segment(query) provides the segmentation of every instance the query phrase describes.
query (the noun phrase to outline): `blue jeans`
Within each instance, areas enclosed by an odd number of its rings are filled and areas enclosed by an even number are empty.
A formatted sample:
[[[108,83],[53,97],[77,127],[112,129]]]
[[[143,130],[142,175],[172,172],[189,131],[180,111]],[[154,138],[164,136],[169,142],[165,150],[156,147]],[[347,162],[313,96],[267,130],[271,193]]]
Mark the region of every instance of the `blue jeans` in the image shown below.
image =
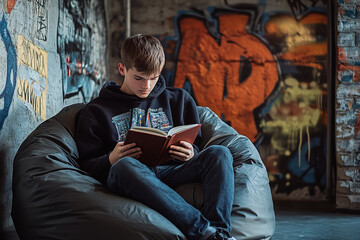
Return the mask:
[[[231,229],[231,212],[234,194],[234,187],[233,158],[228,148],[221,146],[210,146],[199,153],[187,162],[171,165],[162,165],[150,168],[131,157],[125,157],[121,159],[111,167],[107,181],[108,188],[113,192],[122,196],[128,197],[144,204],[155,210],[167,218],[177,227],[181,230],[188,239],[199,239],[202,237],[209,226],[226,229],[229,233]],[[176,192],[172,188],[189,182],[201,182],[203,186],[204,206],[201,212],[188,203]]]

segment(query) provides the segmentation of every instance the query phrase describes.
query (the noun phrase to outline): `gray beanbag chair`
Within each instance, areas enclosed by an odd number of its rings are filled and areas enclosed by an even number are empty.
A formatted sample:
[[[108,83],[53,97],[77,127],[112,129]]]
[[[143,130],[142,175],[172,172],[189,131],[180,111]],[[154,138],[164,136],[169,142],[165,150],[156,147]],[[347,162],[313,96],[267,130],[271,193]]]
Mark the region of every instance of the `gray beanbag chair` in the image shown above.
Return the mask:
[[[74,139],[76,115],[83,105],[77,104],[65,108],[58,114],[39,125],[27,138],[20,147],[14,160],[13,172],[13,203],[12,216],[14,224],[20,239],[52,239],[75,240],[122,239],[131,240],[152,239],[157,240],[186,239],[182,233],[167,219],[155,211],[136,201],[112,194],[108,191],[97,181],[88,174],[80,169],[77,162],[78,154]],[[201,147],[217,144],[228,146],[234,157],[235,185],[235,195],[232,213],[232,233],[236,239],[269,239],[274,232],[275,222],[272,200],[266,170],[256,149],[249,140],[224,123],[208,108],[199,107],[199,112],[202,123],[203,139]],[[199,208],[202,206],[202,193],[201,184],[195,183],[178,187],[177,191],[190,203]]]

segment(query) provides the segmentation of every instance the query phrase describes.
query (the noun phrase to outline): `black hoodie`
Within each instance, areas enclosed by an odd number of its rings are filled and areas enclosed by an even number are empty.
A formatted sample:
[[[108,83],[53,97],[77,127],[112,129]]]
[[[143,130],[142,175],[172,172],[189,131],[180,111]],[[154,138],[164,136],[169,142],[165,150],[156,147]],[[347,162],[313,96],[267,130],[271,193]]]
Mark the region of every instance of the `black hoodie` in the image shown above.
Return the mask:
[[[81,113],[77,124],[76,133],[76,141],[80,158],[80,164],[81,168],[88,172],[100,182],[105,183],[111,166],[109,159],[109,155],[118,141],[123,141],[128,129],[134,126],[148,126],[157,128],[167,132],[173,127],[186,124],[199,123],[199,119],[198,114],[194,100],[185,90],[177,88],[166,88],[164,79],[161,75],[158,81],[149,96],[145,98],[140,98],[135,95],[128,95],[120,90],[120,86],[113,82],[107,82],[100,91],[99,97],[86,104]],[[196,144],[200,139],[200,133],[194,145],[195,155],[198,150]]]

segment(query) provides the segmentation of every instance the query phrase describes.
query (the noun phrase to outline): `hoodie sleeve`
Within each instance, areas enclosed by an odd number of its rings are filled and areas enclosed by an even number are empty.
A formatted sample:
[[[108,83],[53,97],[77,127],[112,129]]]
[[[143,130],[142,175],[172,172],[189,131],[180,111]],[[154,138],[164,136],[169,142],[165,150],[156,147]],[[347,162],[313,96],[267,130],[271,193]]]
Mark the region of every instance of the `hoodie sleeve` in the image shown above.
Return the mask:
[[[197,106],[194,100],[189,93],[184,90],[182,91],[184,92],[183,99],[183,106],[182,112],[183,120],[183,124],[187,124],[200,123],[200,120],[199,115],[197,110]],[[199,147],[198,147],[201,141],[201,130],[200,130],[196,139],[193,145],[194,149],[194,153],[195,155],[200,151]]]
[[[82,169],[86,171],[99,181],[105,184],[111,165],[109,161],[108,150],[104,148],[105,145],[103,141],[106,139],[104,135],[104,129],[100,123],[96,122],[96,119],[92,117],[88,114],[84,114],[84,110],[80,115],[77,125],[76,134],[76,141],[79,153],[80,159],[80,165]]]

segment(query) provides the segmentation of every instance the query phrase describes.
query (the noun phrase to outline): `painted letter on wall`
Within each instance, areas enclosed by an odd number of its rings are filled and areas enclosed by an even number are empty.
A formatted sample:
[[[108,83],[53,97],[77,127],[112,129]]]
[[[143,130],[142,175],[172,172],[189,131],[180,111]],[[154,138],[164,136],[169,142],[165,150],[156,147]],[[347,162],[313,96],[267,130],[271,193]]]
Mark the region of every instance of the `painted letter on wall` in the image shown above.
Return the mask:
[[[0,130],[1,130],[7,117],[9,113],[9,109],[12,102],[16,84],[17,68],[17,60],[16,50],[14,46],[9,32],[7,26],[7,22],[5,18],[5,13],[0,22],[0,33],[2,42],[5,47],[7,55],[7,59],[2,61],[0,68],[2,68],[5,66],[6,69],[0,69],[2,72],[6,72],[6,79],[3,79],[4,76],[0,76],[0,83],[5,82],[5,85],[1,84],[0,87]],[[0,60],[2,60],[1,57],[0,55]]]
[[[17,90],[18,98],[30,104],[33,108],[36,113],[44,120],[46,119],[46,101],[47,87],[48,65],[48,57],[46,52],[29,41],[22,36],[18,35],[17,45],[18,53],[18,83]]]

